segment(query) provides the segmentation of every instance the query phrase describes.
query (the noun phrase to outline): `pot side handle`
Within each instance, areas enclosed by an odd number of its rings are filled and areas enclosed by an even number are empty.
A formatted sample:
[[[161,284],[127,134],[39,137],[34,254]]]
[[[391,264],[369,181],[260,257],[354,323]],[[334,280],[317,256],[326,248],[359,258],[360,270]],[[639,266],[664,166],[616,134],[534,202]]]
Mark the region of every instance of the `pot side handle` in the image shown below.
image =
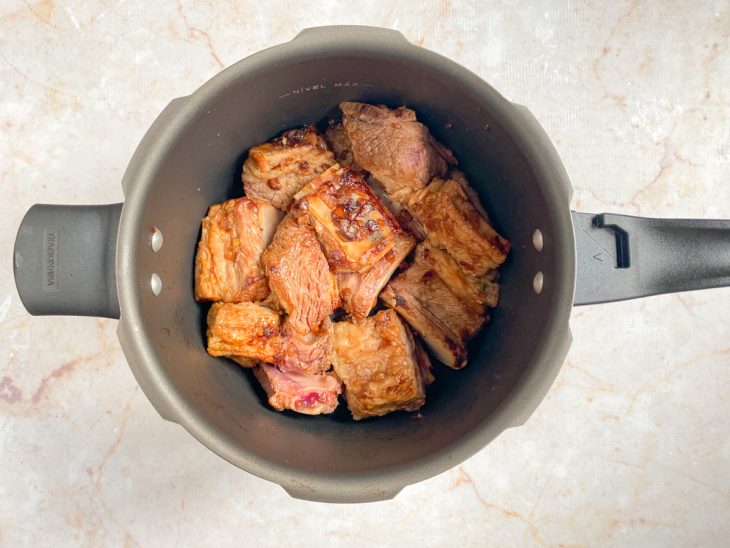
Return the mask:
[[[107,205],[81,206],[36,204],[29,209],[22,221],[15,240],[13,263],[15,282],[21,301],[31,315],[67,315],[104,317],[118,319],[120,315],[117,293],[115,265],[117,233],[123,203]]]
[[[594,304],[667,293],[730,286],[730,220],[658,219],[606,213],[598,214],[572,212],[577,258],[576,287],[574,298],[574,305]]]
[[[356,504],[385,501],[395,498],[405,486],[400,484],[388,485],[370,485],[366,482],[356,488],[343,488],[335,485],[324,489],[320,486],[309,486],[304,483],[297,482],[296,484],[289,482],[283,489],[293,498],[313,502],[344,504]]]
[[[367,43],[387,43],[410,44],[406,37],[398,30],[373,26],[355,25],[331,25],[329,26],[308,27],[299,32],[292,41],[303,42],[308,41],[319,42],[317,41],[328,42],[341,40],[345,43],[349,43],[360,41]]]

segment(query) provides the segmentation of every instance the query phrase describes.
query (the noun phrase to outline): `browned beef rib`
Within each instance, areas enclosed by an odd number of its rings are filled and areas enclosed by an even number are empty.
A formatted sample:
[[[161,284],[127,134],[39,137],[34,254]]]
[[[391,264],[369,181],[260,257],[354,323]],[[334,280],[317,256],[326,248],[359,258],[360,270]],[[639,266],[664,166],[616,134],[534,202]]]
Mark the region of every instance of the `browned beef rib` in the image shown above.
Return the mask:
[[[423,227],[428,239],[435,247],[446,250],[459,264],[466,273],[478,276],[482,276],[503,263],[510,248],[510,241],[499,235],[472,201],[476,196],[467,194],[462,183],[457,180],[435,178],[427,187],[410,195],[405,205]]]
[[[363,272],[342,272],[337,274],[338,285],[344,308],[356,319],[363,319],[368,316],[372,308],[376,305],[379,293],[387,283],[397,268],[414,247],[415,241],[411,236],[399,231],[395,236],[394,247],[389,251],[376,263],[369,269]]]
[[[253,198],[240,198],[211,206],[206,217],[202,220],[202,231],[195,262],[195,299],[227,302],[260,301],[268,297],[269,289],[261,261],[261,255],[271,240],[280,218],[280,213],[266,201]]]
[[[314,126],[306,126],[305,128],[290,130],[270,142],[251,148],[243,166],[242,177],[245,195],[269,200],[276,208],[287,210],[291,204],[294,194],[315,177],[335,163],[333,154],[329,151],[323,138],[317,134]]]
[[[302,334],[292,327],[290,320],[287,317],[282,326],[282,343],[280,352],[276,358],[276,363],[282,371],[287,371],[314,374],[323,372],[329,369],[331,365],[331,358],[333,347],[333,328],[329,318],[325,318],[318,333],[307,332]]]

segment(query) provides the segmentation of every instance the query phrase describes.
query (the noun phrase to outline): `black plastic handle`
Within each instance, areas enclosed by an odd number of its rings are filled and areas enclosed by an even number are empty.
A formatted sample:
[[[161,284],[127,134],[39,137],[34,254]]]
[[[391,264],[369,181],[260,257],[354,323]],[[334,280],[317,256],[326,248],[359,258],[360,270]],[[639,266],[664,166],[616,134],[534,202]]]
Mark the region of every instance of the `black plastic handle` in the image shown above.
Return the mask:
[[[577,254],[576,286],[574,304],[581,305],[623,300],[658,294],[730,286],[730,220],[658,219],[612,214],[593,214],[572,212]]]
[[[117,293],[115,265],[117,234],[122,207],[122,203],[98,206],[69,206],[36,204],[29,209],[20,225],[14,246],[14,272],[17,289],[24,307],[33,315],[68,315],[105,317],[118,319],[120,315]]]

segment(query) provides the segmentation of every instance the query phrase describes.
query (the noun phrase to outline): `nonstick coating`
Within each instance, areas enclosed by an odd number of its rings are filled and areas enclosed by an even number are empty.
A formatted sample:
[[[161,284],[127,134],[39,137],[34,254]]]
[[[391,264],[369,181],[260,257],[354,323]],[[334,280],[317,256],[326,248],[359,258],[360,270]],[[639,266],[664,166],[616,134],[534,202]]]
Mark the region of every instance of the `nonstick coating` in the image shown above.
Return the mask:
[[[485,445],[506,427],[522,424],[542,398],[562,362],[569,342],[567,319],[571,307],[575,268],[567,177],[549,142],[526,111],[506,101],[476,76],[440,56],[408,44],[395,32],[336,28],[311,30],[288,44],[270,49],[229,68],[189,97],[174,102],[153,127],[137,151],[124,180],[126,198],[119,237],[117,266],[121,309],[120,338],[137,380],[164,417],[179,422],[215,452],[242,468],[281,484],[294,496],[319,500],[356,501],[389,498],[405,485],[452,467]],[[436,382],[428,389],[426,405],[419,414],[395,413],[382,418],[354,422],[343,404],[333,416],[312,417],[270,410],[249,373],[228,360],[212,358],[205,353],[204,318],[208,307],[193,299],[193,264],[201,220],[210,204],[243,194],[240,173],[247,149],[286,129],[338,115],[337,104],[347,100],[410,106],[438,139],[453,150],[495,225],[514,244],[508,260],[501,270],[501,300],[492,320],[470,346],[469,366],[459,372],[436,364]],[[157,254],[149,248],[151,228],[161,229],[165,242]],[[154,296],[148,283],[153,272],[163,280],[160,296]],[[533,278],[539,270],[544,274],[544,288],[539,296],[533,290]],[[542,231],[545,247],[538,253],[531,241],[536,228]]]

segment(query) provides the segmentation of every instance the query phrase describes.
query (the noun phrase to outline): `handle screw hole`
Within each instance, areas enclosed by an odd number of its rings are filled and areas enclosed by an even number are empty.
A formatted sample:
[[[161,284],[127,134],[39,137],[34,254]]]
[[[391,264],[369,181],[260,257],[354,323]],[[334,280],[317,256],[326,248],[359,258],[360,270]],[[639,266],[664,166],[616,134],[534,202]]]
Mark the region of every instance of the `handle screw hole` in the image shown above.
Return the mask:
[[[161,279],[157,273],[152,273],[150,280],[150,287],[154,295],[158,297],[161,292],[162,288],[162,283]]]
[[[150,245],[153,252],[156,253],[160,250],[163,244],[163,236],[161,230],[155,226],[152,229],[150,236]]]
[[[542,271],[538,271],[535,275],[533,279],[533,290],[537,295],[541,294],[542,290],[543,290],[544,278]]]
[[[534,248],[540,253],[543,249],[544,244],[543,235],[540,229],[536,229],[533,234],[532,241]]]

